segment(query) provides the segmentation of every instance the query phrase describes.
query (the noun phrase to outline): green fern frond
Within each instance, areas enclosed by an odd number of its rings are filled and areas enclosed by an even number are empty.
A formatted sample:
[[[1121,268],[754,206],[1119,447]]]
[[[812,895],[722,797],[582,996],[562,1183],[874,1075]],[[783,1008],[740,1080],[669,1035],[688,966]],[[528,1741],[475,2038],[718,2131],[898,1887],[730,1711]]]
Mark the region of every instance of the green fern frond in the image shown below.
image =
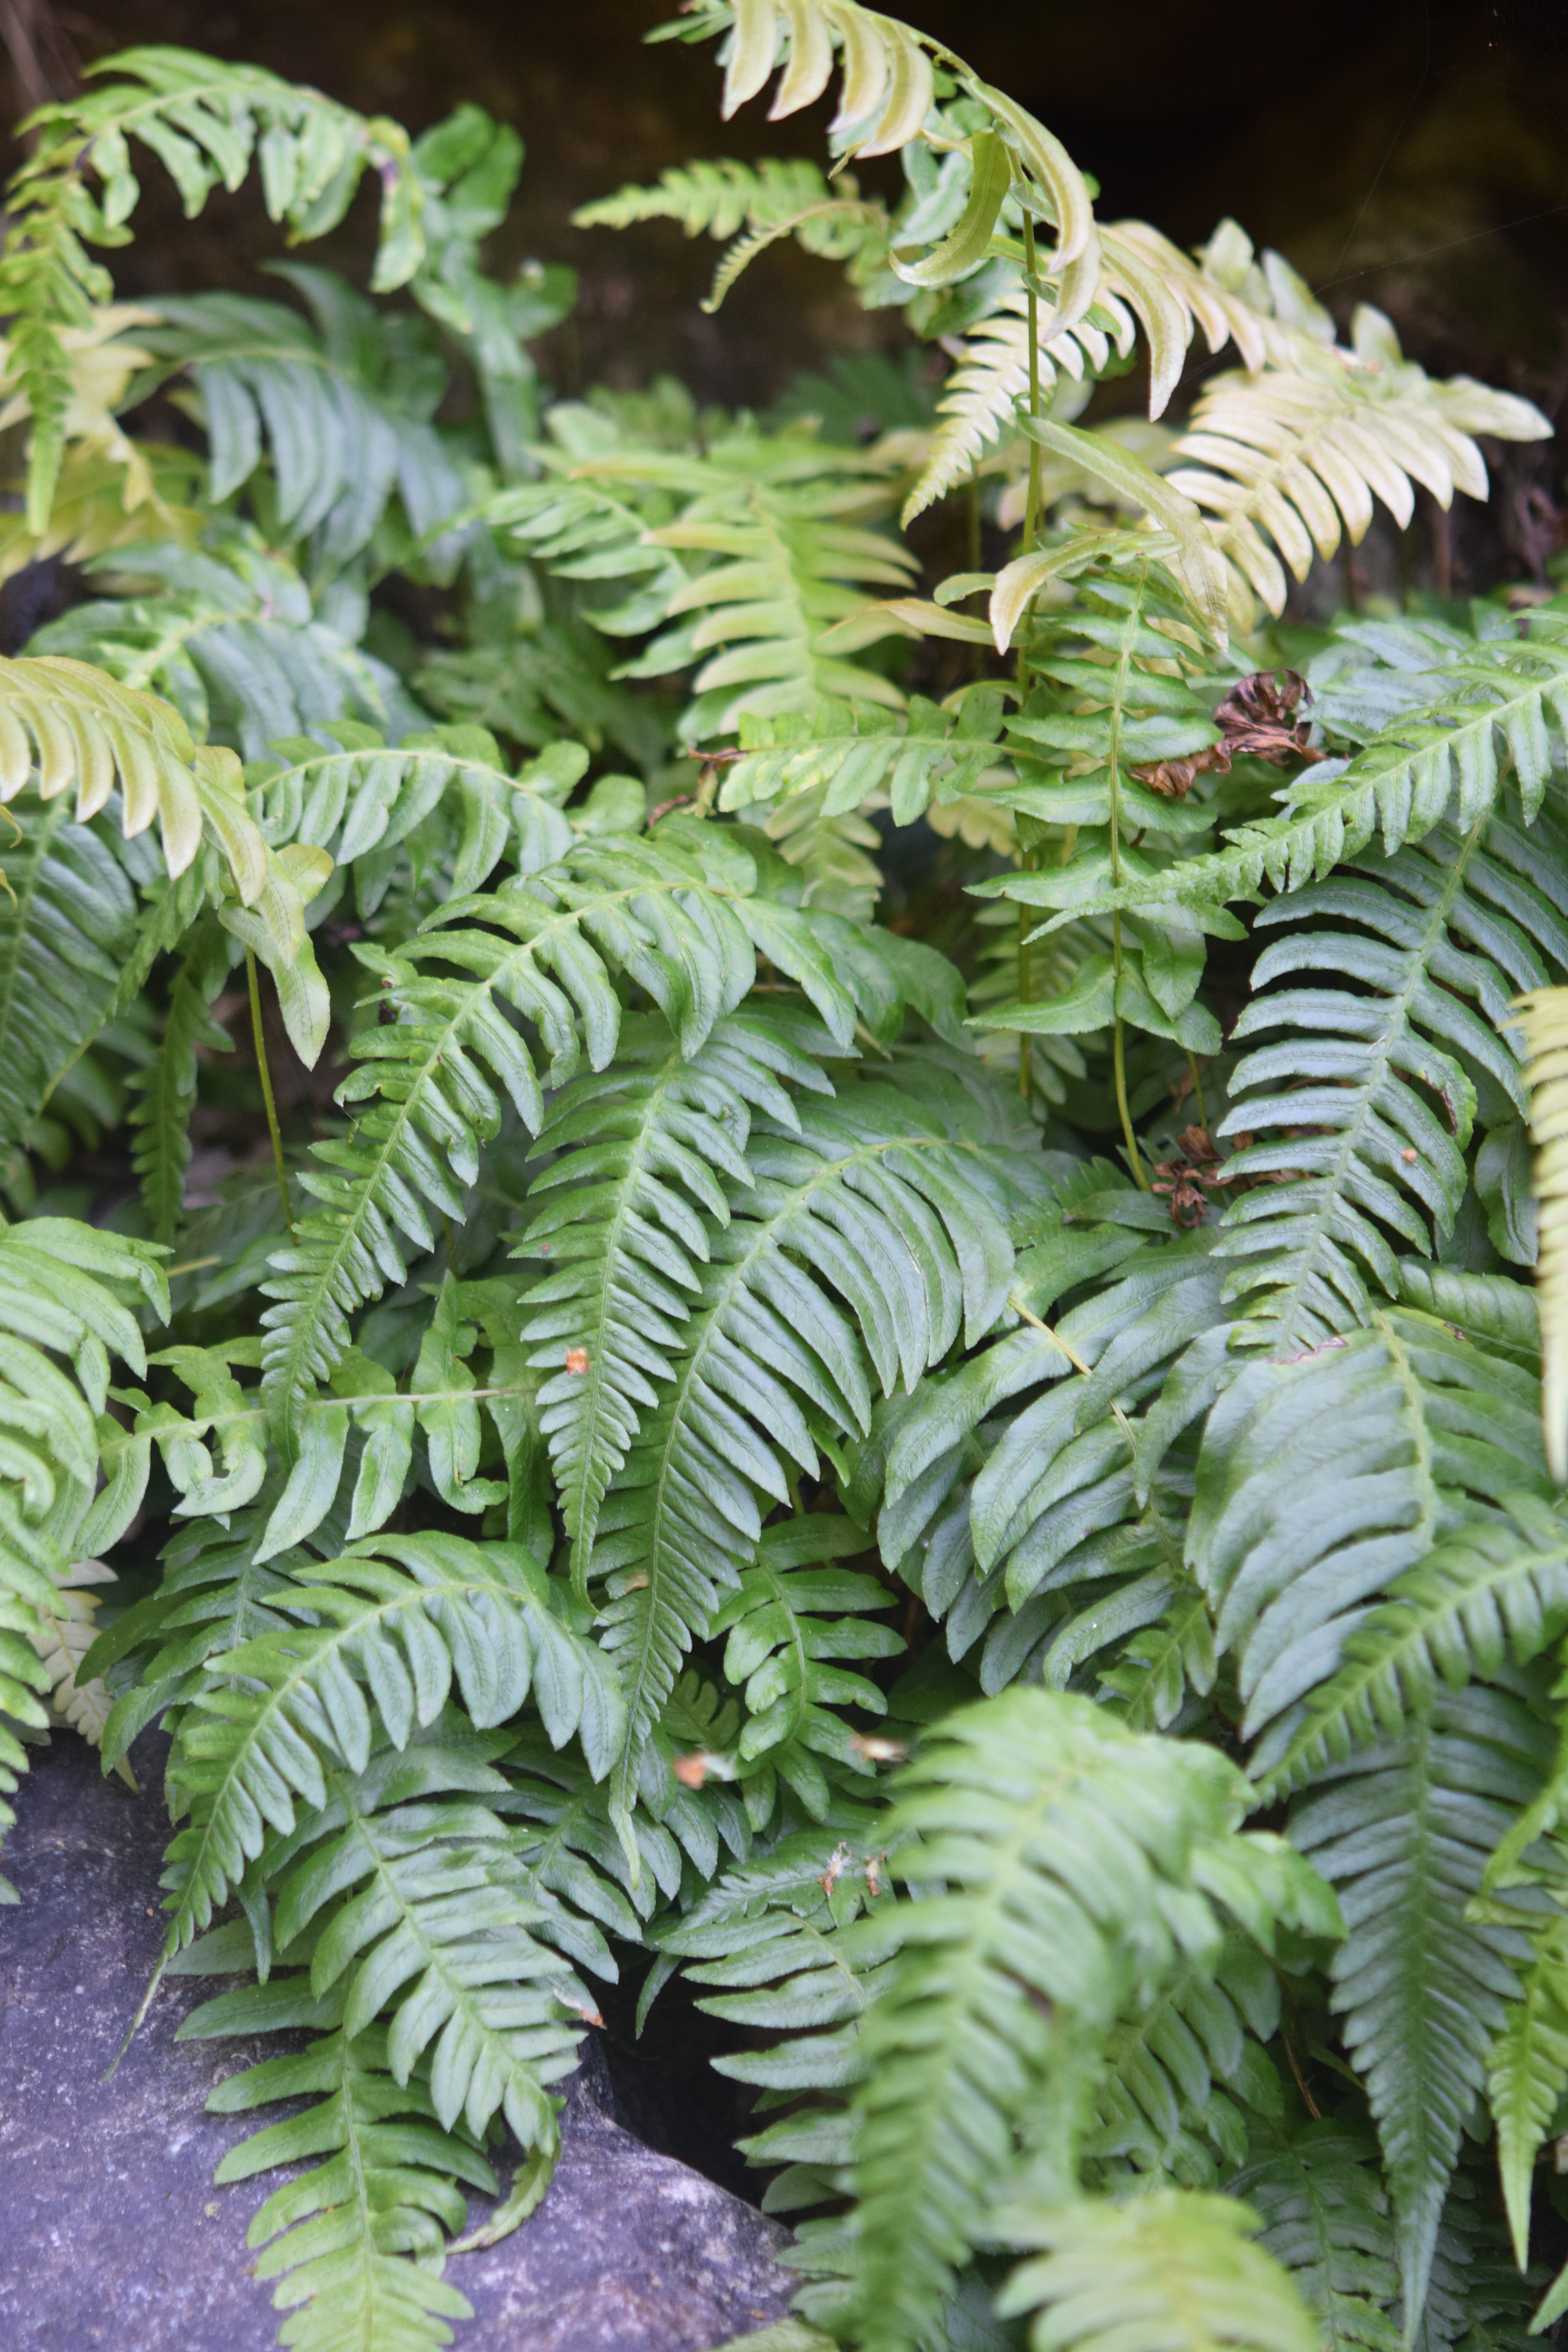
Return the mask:
[[[266,450],[273,462],[279,524],[289,538],[317,535],[319,560],[339,566],[364,548],[395,494],[416,537],[430,535],[465,502],[462,474],[426,416],[400,404],[357,362],[375,348],[378,314],[363,302],[359,351],[332,350],[328,338],[287,307],[232,294],[160,298],[157,319],[141,338],[167,371],[188,369],[201,401],[209,446],[209,499],[220,504],[250,480]],[[339,309],[353,299],[339,280],[296,267],[286,270],[308,299],[320,289]]]
[[[1350,1932],[1332,1964],[1334,2009],[1344,2018],[1344,2045],[1364,2081],[1379,2135],[1393,2207],[1408,2333],[1413,2331],[1425,2299],[1444,2200],[1472,2104],[1485,2088],[1490,2053],[1521,1989],[1513,1963],[1529,1956],[1522,1938],[1511,1930],[1468,1922],[1466,1906],[1479,1891],[1488,1859],[1514,1816],[1536,1794],[1547,1760],[1542,1731],[1518,1699],[1474,1685],[1436,1694],[1427,1713],[1331,1769],[1290,1815],[1290,1839],[1336,1888]]]
[[[810,1476],[817,1474],[816,1441],[868,1427],[873,1394],[912,1384],[963,1330],[972,1341],[990,1328],[1002,1305],[1013,1258],[999,1215],[1016,1204],[1020,1170],[975,1122],[973,1103],[920,1098],[864,1084],[825,1107],[796,1105],[797,1130],[756,1121],[748,1149],[752,1189],[731,1202],[731,1223],[715,1233],[673,1379],[663,1386],[605,1501],[589,1575],[610,1575],[606,1644],[623,1675],[629,1732],[614,1786],[617,1805],[629,1811],[643,1748],[693,1639],[707,1633],[718,1595],[737,1584],[762,1530],[759,1494],[781,1504],[790,1499],[785,1456]],[[814,1773],[805,1800],[815,1811],[827,1797]]]
[[[1014,2130],[1028,2133],[1044,2195],[1069,2193],[1098,2053],[1124,2007],[1152,2000],[1185,1958],[1212,1971],[1221,1944],[1217,1920],[1191,1883],[1199,1847],[1246,1847],[1229,1834],[1241,1801],[1224,1761],[1213,1748],[1135,1738],[1089,1701],[1019,1688],[945,1719],[904,1775],[889,1826],[893,1873],[920,1890],[891,1915],[901,1948],[889,1981],[861,2028],[854,2163],[858,2194],[857,2337],[871,2352],[923,2341],[963,2258],[988,2227],[988,2206],[1011,2170]]]
[[[0,1707],[15,1724],[42,1729],[48,1720],[38,1698],[58,1681],[39,1657],[37,1635],[58,1609],[58,1592],[68,1586],[71,1563],[91,1550],[96,1539],[112,1542],[124,1529],[92,1509],[104,1435],[116,1430],[105,1415],[111,1350],[138,1373],[146,1370],[142,1336],[127,1299],[167,1318],[168,1290],[152,1247],[62,1219],[36,1218],[0,1231],[0,1408],[7,1435],[0,1475]],[[15,1820],[6,1798],[27,1766],[26,1750],[14,1730],[0,1721],[0,1837]],[[96,1678],[82,1657],[71,1680],[79,1686]],[[0,1903],[16,1900],[10,1883],[0,1878]]]
[[[868,1678],[824,1661],[894,1657],[905,1645],[892,1627],[867,1622],[869,1612],[889,1607],[891,1596],[878,1579],[826,1564],[870,1549],[870,1538],[848,1518],[807,1514],[763,1530],[754,1563],[742,1572],[739,1589],[722,1601],[712,1622],[711,1638],[727,1634],[722,1667],[729,1683],[742,1688],[746,1714],[737,1745],[737,1762],[749,1780],[762,1770],[781,1777],[815,1812],[826,1793],[815,1756],[827,1756],[849,1769],[870,1775],[865,1740],[851,1733],[834,1709],[851,1705],[877,1717],[887,1713],[887,1700]],[[772,1790],[764,1785],[756,1809],[768,1802]]]
[[[1337,877],[1275,900],[1258,914],[1257,929],[1307,923],[1267,947],[1253,969],[1254,994],[1231,1034],[1238,1040],[1283,1030],[1281,1041],[1246,1053],[1230,1077],[1231,1108],[1215,1132],[1247,1137],[1226,1167],[1234,1179],[1265,1178],[1229,1210],[1217,1249],[1235,1263],[1227,1294],[1249,1299],[1247,1338],[1282,1351],[1300,1349],[1368,1318],[1374,1291],[1396,1295],[1395,1245],[1427,1253],[1449,1232],[1463,1199],[1478,1094],[1495,1119],[1522,1113],[1526,1095],[1505,1028],[1510,996],[1568,967],[1568,922],[1530,876],[1545,846],[1514,826],[1482,820],[1462,834],[1444,824],[1388,860],[1345,859]],[[1300,972],[1311,983],[1269,991],[1268,983]]]
[[[1260,2243],[1293,2277],[1299,2292],[1318,2322],[1326,2351],[1397,2352],[1401,2336],[1389,2313],[1397,2294],[1392,2227],[1370,2140],[1344,2121],[1321,2119],[1291,2127],[1256,2114],[1248,2119],[1249,2160],[1226,2186],[1263,2218]]]
[[[805,990],[842,1044],[847,1043],[856,1014],[806,918],[756,896],[756,864],[743,853],[728,856],[716,836],[711,874],[671,843],[584,844],[550,875],[485,898],[450,901],[419,935],[393,954],[363,944],[355,952],[382,979],[398,1020],[356,1032],[349,1046],[359,1066],[339,1092],[348,1106],[365,1104],[347,1141],[317,1146],[306,1186],[322,1203],[275,1257],[264,1348],[267,1391],[285,1430],[309,1385],[328,1376],[350,1342],[348,1315],[405,1275],[399,1233],[426,1251],[435,1244],[429,1213],[462,1217],[462,1186],[475,1181],[479,1144],[498,1132],[504,1092],[531,1132],[538,1132],[545,1107],[530,1052],[501,1010],[512,1005],[539,1027],[551,1086],[563,1084],[579,1062],[579,1018],[590,1064],[602,1068],[614,1054],[622,1009],[608,971],[624,971],[666,1012],[689,1055],[752,986],[759,950]],[[460,980],[429,969],[456,966]]]
[[[1124,2204],[1079,2199],[1035,2214],[1020,2210],[1011,2223],[1015,2242],[1043,2246],[1046,2252],[1016,2271],[998,2295],[997,2311],[1007,2317],[1037,2313],[1029,2338],[1037,2352],[1310,2352],[1319,2340],[1311,2317],[1285,2270],[1253,2238],[1259,2218],[1248,2206],[1229,2197],[1158,2189]]]
[[[132,1147],[132,1164],[140,1179],[153,1240],[172,1244],[183,1211],[184,1178],[191,1156],[190,1124],[197,1093],[198,1047],[225,1052],[233,1043],[208,1011],[228,973],[227,944],[214,922],[197,929],[171,985],[163,1034],[153,1061],[128,1081],[135,1099],[128,1118],[137,1131]]]
[[[910,698],[906,724],[879,707],[825,698],[810,710],[763,718],[743,711],[737,729],[744,755],[727,769],[719,804],[737,811],[818,793],[824,818],[858,809],[875,794],[886,793],[896,824],[911,824],[934,798],[940,804],[976,792],[987,772],[1000,763],[1001,699],[993,692],[971,688],[956,712],[918,695]]]
[[[1529,1094],[1531,1134],[1537,1152],[1531,1189],[1541,1209],[1537,1281],[1542,1361],[1542,1409],[1548,1457],[1554,1481],[1568,1485],[1568,1223],[1563,1139],[1568,1130],[1568,1096],[1563,1082],[1568,1067],[1568,989],[1536,988],[1523,997],[1516,1020],[1529,1057],[1523,1078]]]
[[[1304,1713],[1276,1761],[1271,1742],[1257,1762],[1268,1799],[1274,1801],[1334,1764],[1345,1764],[1357,1747],[1396,1734],[1405,1720],[1428,1709],[1440,1686],[1494,1678],[1509,1658],[1522,1666],[1542,1653],[1568,1622],[1568,1538],[1545,1509],[1522,1495],[1510,1500],[1516,1526],[1476,1526],[1450,1538],[1390,1584],[1388,1600],[1370,1612],[1343,1640],[1343,1664],[1309,1693]]]
[[[1568,2084],[1568,1957],[1563,1950],[1560,1923],[1555,1921],[1540,1942],[1491,2051],[1487,2090],[1498,2141],[1498,2165],[1516,2259],[1521,2272],[1529,2262],[1533,2170]]]
[[[603,1763],[620,1743],[619,1703],[595,1650],[552,1612],[544,1572],[519,1548],[430,1535],[374,1538],[327,1565],[295,1569],[290,1609],[316,1622],[288,1624],[223,1651],[186,1702],[167,1773],[173,1806],[192,1818],[169,1848],[170,1954],[201,1930],[259,1852],[268,1822],[286,1836],[295,1828],[297,1799],[318,1810],[327,1803],[323,1769],[336,1763],[359,1771],[367,1763],[376,1718],[398,1747],[441,1709],[455,1676],[472,1722],[482,1727],[506,1719],[532,1690],[545,1724],[563,1740],[580,1728],[589,1753]]]
[[[153,688],[174,706],[193,735],[232,745],[245,759],[261,759],[272,743],[348,715],[398,735],[425,720],[393,673],[360,650],[314,612],[309,589],[285,555],[263,549],[247,532],[226,530],[205,550],[188,551],[170,542],[142,544],[118,551],[92,568],[132,593],[79,606],[41,630],[34,642],[52,658],[88,653],[143,703]],[[204,759],[224,758],[208,749]]]
[[[255,2133],[228,2152],[215,2175],[219,2185],[323,2155],[329,2159],[274,2189],[249,2224],[247,2244],[261,2251],[254,2270],[260,2280],[275,2280],[274,2306],[296,2314],[286,2325],[294,2352],[340,2352],[356,2342],[382,2352],[433,2352],[453,2340],[447,2320],[471,2318],[473,2306],[435,2268],[443,2250],[443,2231],[459,2231],[468,2213],[464,2186],[493,2196],[498,2186],[493,2169],[469,2137],[440,2127],[428,2088],[416,2078],[400,2087],[391,2074],[384,2030],[374,2027],[353,2041],[339,2028],[296,2055],[262,2061],[231,2076],[208,2096],[209,2111],[237,2115],[279,2099],[315,2099],[317,2104]],[[305,2023],[322,2023],[307,2002]]]
[[[811,708],[824,695],[901,709],[903,697],[888,680],[844,657],[890,632],[879,615],[825,645],[827,630],[864,612],[867,587],[907,587],[915,561],[897,541],[863,526],[890,504],[897,487],[889,459],[818,443],[811,432],[798,428],[775,437],[737,432],[700,457],[648,450],[615,452],[574,467],[576,478],[672,491],[682,499],[679,517],[648,531],[650,546],[719,558],[675,588],[664,604],[668,625],[625,674],[660,676],[706,656],[692,683],[696,699],[683,724],[691,740],[730,732],[742,709],[763,716]]]
[[[551,1153],[552,1163],[531,1186],[529,1223],[513,1255],[542,1261],[542,1278],[529,1291],[521,1336],[536,1366],[553,1373],[538,1392],[576,1578],[584,1585],[603,1496],[637,1429],[641,1410],[657,1402],[656,1381],[667,1381],[710,1254],[710,1232],[730,1223],[729,1199],[721,1178],[745,1190],[752,1181],[745,1153],[752,1113],[761,1109],[789,1127],[795,1118],[784,1082],[821,1094],[831,1090],[785,1019],[749,1011],[730,1014],[690,1058],[666,1023],[631,1017],[623,1023],[612,1068],[576,1078],[553,1098],[531,1156]]]
[[[482,887],[501,858],[509,854],[525,876],[554,863],[571,847],[572,830],[559,805],[588,765],[583,747],[563,744],[515,776],[509,774],[493,736],[479,727],[444,727],[406,736],[394,748],[374,730],[341,718],[322,725],[315,736],[279,739],[247,772],[264,793],[271,836],[327,849],[335,864],[353,866],[360,912],[372,915],[391,881],[391,851],[439,812],[449,838],[450,895],[464,896]]]
[[[268,213],[300,237],[320,236],[342,219],[366,169],[383,181],[380,237],[373,284],[381,292],[406,283],[422,261],[421,189],[405,131],[383,117],[372,120],[254,67],[224,63],[176,47],[138,47],[100,62],[95,85],[72,100],[47,105],[35,117],[38,143],[12,180],[7,200],[13,231],[0,275],[15,364],[35,419],[28,473],[28,527],[40,533],[47,522],[61,448],[70,371],[61,330],[82,324],[91,302],[109,299],[109,274],[84,251],[84,242],[112,247],[130,241],[124,224],[141,198],[128,141],[136,140],[160,159],[179,189],[188,216],[200,212],[215,185],[238,188],[258,159]],[[89,170],[100,184],[96,197],[86,184]]]
[[[90,1044],[113,1010],[135,928],[135,900],[121,865],[93,826],[71,822],[65,795],[43,803],[30,793],[11,803],[0,828],[10,835],[0,853],[0,1137],[9,1143],[21,1143],[57,1082]]]
[[[514,1852],[502,1819],[480,1800],[507,1791],[504,1775],[437,1731],[402,1752],[384,1752],[356,1776],[328,1769],[327,1802],[258,1864],[274,1906],[272,1934],[281,1967],[307,1958],[312,1996],[341,1995],[343,2028],[352,2038],[388,2011],[387,2064],[401,2088],[419,2068],[443,2130],[462,2120],[480,2142],[492,2116],[501,2112],[521,2150],[553,2158],[560,2141],[550,2086],[574,2070],[583,2019],[595,2007],[569,1966],[548,1946],[549,1915],[533,1897],[530,1870]],[[201,2032],[241,2027],[248,1996],[240,1992],[188,2020],[183,2032]]]
[[[1240,629],[1251,626],[1259,603],[1276,616],[1283,611],[1288,586],[1284,566],[1303,580],[1316,557],[1331,558],[1344,531],[1358,544],[1371,524],[1374,493],[1404,529],[1412,520],[1415,483],[1447,509],[1457,489],[1484,499],[1489,485],[1475,432],[1510,440],[1537,440],[1552,428],[1533,404],[1462,378],[1439,383],[1403,355],[1393,326],[1384,314],[1363,303],[1354,314],[1350,352],[1297,332],[1286,358],[1253,375],[1214,379],[1201,395],[1177,453],[1196,462],[1171,474],[1170,483],[1215,518],[1216,535],[1230,574],[1233,619]]]
[[[1357,859],[1379,834],[1385,855],[1417,842],[1443,819],[1465,832],[1498,803],[1510,761],[1527,825],[1538,824],[1552,765],[1550,727],[1568,704],[1568,620],[1552,607],[1542,607],[1515,633],[1465,646],[1458,655],[1436,654],[1429,688],[1359,750],[1343,770],[1327,761],[1294,780],[1281,815],[1235,829],[1222,848],[1101,890],[1074,913],[1184,907],[1205,920],[1230,899],[1258,898],[1265,884],[1283,893],[1324,877],[1342,861]],[[1048,885],[1043,892],[1020,877],[1011,892],[1031,903],[1056,904]]]
[[[1318,1736],[1296,1704],[1331,1682],[1367,1610],[1462,1520],[1488,1519],[1513,1494],[1545,1494],[1532,1374],[1469,1340],[1437,1318],[1398,1307],[1377,1317],[1373,1326],[1289,1360],[1250,1363],[1221,1393],[1204,1426],[1186,1559],[1215,1611],[1217,1646],[1235,1651],[1248,1734],[1278,1726],[1256,1759],[1263,1774],[1301,1737],[1295,1769]],[[1348,1687],[1340,1687],[1333,1705],[1346,1704],[1345,1731],[1360,1720]],[[1440,1607],[1447,1579],[1416,1589]],[[1483,1552],[1456,1571],[1485,1575]],[[1410,1654],[1409,1672],[1420,1673],[1419,1650]]]
[[[93,1589],[116,1581],[114,1571],[100,1559],[76,1559],[55,1581],[55,1600],[37,1605],[37,1626],[31,1636],[47,1677],[47,1696],[50,1707],[93,1746],[101,1748],[111,1700],[100,1678],[84,1676],[81,1668],[96,1637],[95,1616],[100,1594]],[[130,1785],[136,1786],[128,1766],[122,1760],[119,1769]]]

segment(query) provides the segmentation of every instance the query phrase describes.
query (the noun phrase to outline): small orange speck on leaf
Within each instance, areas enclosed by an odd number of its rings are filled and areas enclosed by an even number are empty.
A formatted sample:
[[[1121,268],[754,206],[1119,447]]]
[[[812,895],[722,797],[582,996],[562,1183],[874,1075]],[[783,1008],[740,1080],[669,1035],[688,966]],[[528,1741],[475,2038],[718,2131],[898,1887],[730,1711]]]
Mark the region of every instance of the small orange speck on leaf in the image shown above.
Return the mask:
[[[573,1374],[584,1374],[589,1368],[589,1354],[585,1349],[575,1348],[566,1350],[564,1362],[566,1372]]]

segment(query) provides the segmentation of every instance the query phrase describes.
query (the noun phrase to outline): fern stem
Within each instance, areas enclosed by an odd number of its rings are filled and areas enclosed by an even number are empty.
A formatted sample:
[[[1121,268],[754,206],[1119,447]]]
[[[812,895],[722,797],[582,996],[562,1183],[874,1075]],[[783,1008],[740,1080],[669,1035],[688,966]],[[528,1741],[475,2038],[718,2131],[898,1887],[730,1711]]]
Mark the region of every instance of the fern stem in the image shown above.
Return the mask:
[[[1032,961],[1029,945],[1035,910],[1027,908],[1021,900],[1018,910],[1016,956],[1016,982],[1018,1001],[1022,1003],[1030,1003],[1032,996]],[[1031,1040],[1026,1031],[1020,1031],[1019,1036],[1018,1081],[1020,1097],[1026,1106],[1031,1095],[1032,1067]],[[1034,851],[1025,851],[1019,858],[1020,870],[1031,870],[1037,862]]]
[[[1144,1172],[1131,1120],[1126,1089],[1124,1058],[1124,1024],[1119,1015],[1115,1021],[1113,1035],[1113,1067],[1116,1098],[1131,1173],[1139,1190],[1148,1191],[1148,1180]]]
[[[273,1154],[276,1174],[286,1228],[292,1234],[294,1223],[288,1187],[284,1155],[266,1047],[258,970],[254,951],[246,948],[246,962],[257,1066],[262,1090]]]
[[[1027,345],[1029,384],[1029,415],[1033,419],[1040,415],[1040,383],[1037,296],[1036,290],[1037,263],[1033,216],[1026,209],[1023,223],[1026,266]],[[1026,513],[1018,553],[1027,553],[1034,547],[1041,498],[1041,450],[1039,443],[1031,438]]]

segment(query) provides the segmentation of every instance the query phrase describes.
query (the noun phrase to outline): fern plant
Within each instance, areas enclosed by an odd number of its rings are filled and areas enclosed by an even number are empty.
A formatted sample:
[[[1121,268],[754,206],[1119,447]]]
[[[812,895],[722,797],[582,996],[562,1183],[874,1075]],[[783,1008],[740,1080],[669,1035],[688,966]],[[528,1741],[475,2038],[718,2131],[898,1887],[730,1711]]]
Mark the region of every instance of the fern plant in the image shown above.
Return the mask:
[[[1564,1727],[1568,1438],[1563,1204],[1568,608],[1491,593],[1299,625],[1290,583],[1415,499],[1488,495],[1479,442],[1547,431],[1519,395],[1428,376],[1365,307],[1342,331],[1288,264],[1227,221],[1196,251],[1095,214],[1093,188],[1051,131],[934,38],[847,0],[705,0],[659,36],[721,42],[726,116],[773,89],[777,118],[837,89],[830,160],[686,165],[584,205],[583,226],[671,224],[725,244],[710,303],[786,236],[908,328],[908,358],[803,380],[767,419],[701,410],[679,383],[555,396],[533,341],[567,313],[570,271],[485,269],[522,161],[516,134],[470,106],[416,139],[252,68],[143,48],[38,119],[7,210],[3,423],[30,429],[0,571],[66,551],[89,584],[0,675],[0,1779],[13,1799],[35,1742],[82,1733],[132,1779],[161,1727],[171,1821],[162,1970],[237,1977],[183,2031],[309,2037],[220,2085],[219,2113],[297,2103],[228,2154],[226,2182],[290,2168],[248,2225],[290,2344],[427,2348],[468,2315],[461,2256],[528,2224],[559,2152],[558,2104],[605,1983],[635,1966],[644,2025],[678,1969],[718,2024],[767,2208],[791,2222],[802,2339],[877,2352],[1010,2343],[1304,2348],[1499,2343],[1564,2307],[1527,2267],[1561,2235],[1538,2160],[1568,2112]],[[146,150],[194,212],[250,172],[294,242],[325,235],[374,170],[384,210],[370,290],[289,260],[278,300],[214,289],[129,308],[91,251],[127,241]],[[1146,361],[1150,419],[1100,417],[1095,385]],[[905,527],[956,499],[973,568],[922,577],[948,522]],[[843,167],[898,155],[902,191],[871,200]],[[1171,418],[1196,338],[1228,364]]]

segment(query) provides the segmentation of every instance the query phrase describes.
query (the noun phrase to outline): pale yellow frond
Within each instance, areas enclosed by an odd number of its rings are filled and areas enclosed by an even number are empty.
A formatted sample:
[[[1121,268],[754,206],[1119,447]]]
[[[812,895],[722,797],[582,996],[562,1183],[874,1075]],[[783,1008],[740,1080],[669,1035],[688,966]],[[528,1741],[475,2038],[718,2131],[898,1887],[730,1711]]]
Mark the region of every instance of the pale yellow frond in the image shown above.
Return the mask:
[[[1530,1128],[1536,1152],[1532,1189],[1540,1210],[1536,1277],[1542,1358],[1542,1418],[1547,1460],[1553,1480],[1568,1486],[1568,987],[1533,991],[1518,1001],[1517,1025],[1523,1031],[1529,1055],[1523,1075],[1531,1103]]]
[[[1489,477],[1473,430],[1520,440],[1546,437],[1552,427],[1532,404],[1461,379],[1445,384],[1404,358],[1388,320],[1363,305],[1353,322],[1352,349],[1324,343],[1309,329],[1273,327],[1268,365],[1256,373],[1228,373],[1205,388],[1176,451],[1189,462],[1167,478],[1209,514],[1229,572],[1232,617],[1243,630],[1253,625],[1258,604],[1276,615],[1283,610],[1290,574],[1303,580],[1315,556],[1332,557],[1345,534],[1357,544],[1371,525],[1375,498],[1404,529],[1413,518],[1415,485],[1424,486],[1445,509],[1458,490],[1484,499]]]

